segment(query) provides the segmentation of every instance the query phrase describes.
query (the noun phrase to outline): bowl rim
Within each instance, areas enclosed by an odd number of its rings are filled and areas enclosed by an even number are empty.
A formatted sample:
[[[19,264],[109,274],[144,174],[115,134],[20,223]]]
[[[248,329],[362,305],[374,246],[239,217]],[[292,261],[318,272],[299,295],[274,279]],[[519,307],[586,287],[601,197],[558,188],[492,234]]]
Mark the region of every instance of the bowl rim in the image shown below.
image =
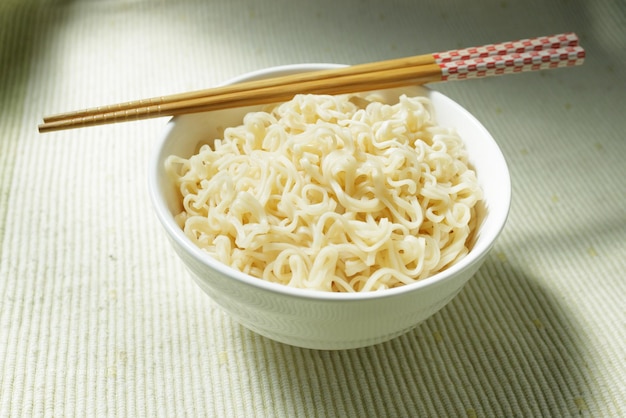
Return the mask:
[[[163,132],[154,146],[149,164],[148,183],[149,194],[157,217],[171,239],[197,262],[244,285],[263,291],[295,298],[330,302],[334,301],[351,302],[375,299],[380,299],[413,292],[426,287],[435,286],[452,277],[460,271],[480,261],[488,253],[505,226],[510,210],[512,189],[509,169],[502,151],[491,134],[475,116],[451,98],[426,86],[419,86],[424,88],[429,96],[439,96],[460,111],[473,123],[482,130],[494,149],[503,167],[501,182],[507,186],[499,197],[502,201],[502,210],[489,215],[494,226],[491,230],[490,236],[486,236],[484,240],[478,240],[468,254],[448,268],[433,275],[409,284],[390,289],[366,292],[333,292],[311,289],[294,288],[282,284],[271,282],[249,275],[216,260],[194,244],[176,223],[173,216],[168,209],[164,197],[159,193],[158,180],[162,158],[162,150],[179,116],[175,116],[169,119]],[[221,84],[222,86],[265,77],[279,73],[311,71],[342,67],[346,65],[327,63],[302,63],[298,64],[274,66],[248,72],[232,78]]]

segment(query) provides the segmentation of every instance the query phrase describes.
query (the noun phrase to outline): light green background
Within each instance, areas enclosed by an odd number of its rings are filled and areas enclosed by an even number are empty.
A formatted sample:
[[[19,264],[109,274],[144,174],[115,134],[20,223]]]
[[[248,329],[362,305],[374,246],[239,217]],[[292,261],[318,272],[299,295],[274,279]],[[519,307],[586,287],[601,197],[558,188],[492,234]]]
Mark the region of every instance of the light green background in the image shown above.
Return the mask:
[[[626,118],[624,100],[626,81],[626,4],[621,0],[375,1],[367,0],[275,1],[5,0],[0,5],[0,416],[72,416],[409,416],[450,417],[626,416],[626,163]],[[44,114],[208,87],[245,72],[269,66],[305,62],[359,63],[563,32],[575,31],[589,54],[583,67],[434,85],[474,113],[494,135],[509,162],[514,194],[509,222],[487,263],[453,302],[414,331],[387,343],[359,350],[328,352],[297,349],[264,339],[235,324],[196,288],[170,247],[152,211],[146,192],[147,161],[165,120],[161,119],[39,135],[36,126]]]

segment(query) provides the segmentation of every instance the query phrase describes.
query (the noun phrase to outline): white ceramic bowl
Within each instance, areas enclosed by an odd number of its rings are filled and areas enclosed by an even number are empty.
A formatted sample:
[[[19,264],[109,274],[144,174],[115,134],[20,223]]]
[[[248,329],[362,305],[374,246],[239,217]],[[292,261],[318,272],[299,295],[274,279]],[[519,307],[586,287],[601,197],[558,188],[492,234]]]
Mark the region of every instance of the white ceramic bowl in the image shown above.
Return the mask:
[[[184,234],[172,216],[181,208],[174,187],[164,172],[164,159],[171,154],[188,157],[196,151],[199,142],[214,138],[218,129],[240,123],[244,113],[255,108],[233,109],[174,117],[157,143],[155,152],[150,162],[149,189],[154,208],[175,250],[191,272],[198,285],[225,311],[241,324],[253,331],[277,341],[297,346],[318,349],[344,349],[368,346],[388,340],[407,332],[442,308],[456,295],[481,265],[505,224],[510,205],[511,189],[508,168],[499,147],[484,126],[462,107],[441,93],[420,87],[386,90],[390,94],[426,95],[433,101],[438,124],[456,128],[466,145],[484,193],[484,206],[478,215],[482,218],[471,250],[468,255],[447,270],[412,284],[384,291],[350,294],[295,289],[249,276],[218,262],[196,247]],[[277,67],[250,73],[232,80],[226,84],[338,66],[331,64],[306,64]]]

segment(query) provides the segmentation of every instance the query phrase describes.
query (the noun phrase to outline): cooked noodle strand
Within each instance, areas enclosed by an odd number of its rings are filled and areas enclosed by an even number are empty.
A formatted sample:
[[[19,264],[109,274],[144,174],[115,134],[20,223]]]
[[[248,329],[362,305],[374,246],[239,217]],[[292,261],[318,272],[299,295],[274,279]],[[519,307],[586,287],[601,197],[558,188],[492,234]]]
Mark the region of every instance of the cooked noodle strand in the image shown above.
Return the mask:
[[[396,287],[422,279],[446,268],[468,253],[468,239],[475,225],[475,205],[483,197],[474,172],[470,167],[463,143],[456,132],[436,125],[431,105],[427,98],[401,96],[396,104],[384,104],[374,95],[355,100],[348,96],[297,95],[292,101],[245,115],[242,125],[226,129],[223,138],[201,147],[200,151],[188,159],[170,155],[165,167],[179,189],[183,208],[176,218],[187,236],[197,245],[219,261],[261,279],[301,288],[342,292],[371,291]]]

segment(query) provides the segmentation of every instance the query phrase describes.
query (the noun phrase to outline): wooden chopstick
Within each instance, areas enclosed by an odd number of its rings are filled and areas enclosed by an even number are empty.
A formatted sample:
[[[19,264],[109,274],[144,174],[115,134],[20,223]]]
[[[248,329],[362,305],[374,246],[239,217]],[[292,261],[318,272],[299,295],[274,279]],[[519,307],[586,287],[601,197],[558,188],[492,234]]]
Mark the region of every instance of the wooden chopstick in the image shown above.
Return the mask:
[[[334,69],[321,70],[247,82],[231,85],[165,96],[156,97],[70,112],[50,115],[43,118],[44,122],[49,122],[80,117],[113,112],[150,106],[164,105],[170,103],[197,99],[206,97],[275,87],[283,85],[325,80],[336,77],[363,74],[395,69],[403,66],[407,67],[434,64],[436,60],[431,53],[419,56],[362,64]]]
[[[272,87],[282,84],[296,83],[326,79],[339,76],[344,76],[388,70],[404,66],[414,66],[484,57],[492,55],[502,55],[551,48],[559,48],[567,46],[574,46],[578,44],[578,37],[573,33],[562,34],[488,45],[460,50],[453,50],[445,52],[357,65],[344,68],[316,71],[307,73],[243,83],[234,85],[190,92],[121,103],[112,105],[52,115],[44,117],[44,122],[49,122],[123,110],[156,105],[161,105],[177,101],[190,100],[207,96],[240,91],[248,91],[256,89]]]
[[[441,81],[470,78],[579,64],[584,60],[584,50],[578,46],[578,37],[572,33],[563,34],[438,53],[298,74],[161,97],[135,101],[47,116],[38,131],[43,132],[164,116],[168,116],[227,108],[286,101],[298,93],[331,94],[350,93]]]
[[[110,112],[98,113],[46,122],[38,127],[41,132],[78,127],[94,126],[102,124],[144,119],[162,116],[170,116],[214,110],[231,107],[238,107],[284,101],[288,100],[298,93],[327,94],[339,94],[396,87],[411,84],[422,84],[441,80],[441,70],[438,64],[420,65],[376,72],[291,83],[259,88],[226,90],[224,93],[155,105],[142,106],[134,108]],[[283,81],[281,77],[276,81]],[[256,83],[250,87],[257,87]]]

